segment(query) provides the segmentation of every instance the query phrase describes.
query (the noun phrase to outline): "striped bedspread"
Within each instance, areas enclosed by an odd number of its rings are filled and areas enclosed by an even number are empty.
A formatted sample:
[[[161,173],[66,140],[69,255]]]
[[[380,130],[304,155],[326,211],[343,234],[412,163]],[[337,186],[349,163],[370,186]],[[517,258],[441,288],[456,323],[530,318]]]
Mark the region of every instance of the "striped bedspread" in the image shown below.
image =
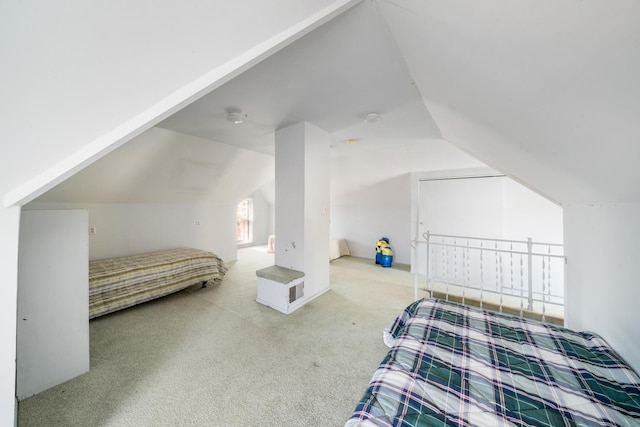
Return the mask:
[[[223,260],[213,253],[193,248],[179,248],[168,250],[124,257],[90,261],[89,268],[89,319],[93,318],[176,292],[192,285],[206,281],[217,283],[221,282],[228,268]]]
[[[411,304],[393,323],[390,332],[395,341],[374,375],[369,386],[346,425],[352,426],[640,426],[640,379],[601,338],[594,334],[574,332],[564,328],[433,299],[424,299]]]

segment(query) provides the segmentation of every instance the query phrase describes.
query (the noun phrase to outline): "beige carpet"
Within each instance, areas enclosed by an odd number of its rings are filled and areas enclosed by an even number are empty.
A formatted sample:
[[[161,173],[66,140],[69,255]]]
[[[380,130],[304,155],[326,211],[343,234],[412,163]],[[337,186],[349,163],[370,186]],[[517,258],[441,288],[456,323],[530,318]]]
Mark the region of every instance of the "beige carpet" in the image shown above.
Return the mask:
[[[265,246],[242,249],[220,286],[201,289],[197,286],[161,299],[90,321],[91,371],[19,403],[19,426],[341,426],[347,420],[365,389],[376,367],[386,353],[381,330],[413,300],[413,277],[403,268],[382,268],[370,260],[345,256],[331,263],[331,291],[287,316],[256,302],[256,270],[273,264],[273,254],[268,254]]]

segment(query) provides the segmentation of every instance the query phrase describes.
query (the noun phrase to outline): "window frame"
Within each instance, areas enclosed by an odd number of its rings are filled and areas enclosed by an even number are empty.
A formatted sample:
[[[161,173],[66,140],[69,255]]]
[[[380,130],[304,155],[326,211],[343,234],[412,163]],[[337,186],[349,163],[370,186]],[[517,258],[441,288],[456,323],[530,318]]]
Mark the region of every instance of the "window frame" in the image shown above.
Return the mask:
[[[237,204],[236,209],[236,245],[244,245],[248,244],[253,243],[253,226],[254,222],[253,213],[253,198],[244,198]],[[241,226],[241,221],[246,223],[246,238],[238,239],[239,235],[239,231]],[[240,207],[243,203],[247,203],[246,210],[246,216],[241,217],[240,212],[241,207]]]

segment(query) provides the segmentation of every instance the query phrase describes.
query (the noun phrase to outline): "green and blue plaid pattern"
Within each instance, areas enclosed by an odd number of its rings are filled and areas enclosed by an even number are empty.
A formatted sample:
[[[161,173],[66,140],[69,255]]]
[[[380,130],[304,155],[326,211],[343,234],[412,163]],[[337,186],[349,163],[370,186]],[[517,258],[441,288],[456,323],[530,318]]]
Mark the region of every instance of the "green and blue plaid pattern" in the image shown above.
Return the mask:
[[[368,388],[345,426],[640,426],[640,378],[597,334],[572,331],[561,327],[435,299],[423,299],[411,304],[395,321],[389,330],[395,342],[375,373]]]

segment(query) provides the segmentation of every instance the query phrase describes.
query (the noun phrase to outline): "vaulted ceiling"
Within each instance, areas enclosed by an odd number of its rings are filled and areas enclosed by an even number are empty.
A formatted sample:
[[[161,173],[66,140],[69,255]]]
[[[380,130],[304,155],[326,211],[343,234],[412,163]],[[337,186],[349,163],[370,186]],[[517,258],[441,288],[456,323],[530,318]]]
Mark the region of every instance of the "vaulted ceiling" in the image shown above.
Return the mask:
[[[486,0],[472,3],[442,0],[365,0],[159,123],[153,134],[168,142],[167,157],[157,158],[147,135],[139,137],[65,182],[56,190],[44,195],[42,200],[57,200],[65,193],[78,201],[96,198],[95,187],[91,196],[81,182],[105,182],[115,163],[123,176],[144,174],[144,169],[157,179],[139,179],[142,188],[129,193],[125,185],[117,191],[106,189],[102,199],[138,199],[179,185],[190,187],[195,198],[212,197],[216,192],[203,189],[199,194],[189,179],[202,181],[228,159],[256,152],[256,175],[244,174],[232,178],[246,181],[237,191],[255,190],[269,181],[276,128],[300,121],[310,121],[333,135],[332,161],[358,170],[357,162],[364,164],[372,159],[393,158],[386,174],[395,175],[417,170],[454,168],[479,165],[479,160],[558,202],[640,201],[640,170],[635,164],[640,158],[640,80],[640,3],[630,0],[614,2]],[[241,110],[245,122],[236,126],[225,119],[229,109]],[[186,163],[200,167],[190,178],[177,172]],[[368,112],[378,112],[382,119],[374,124],[363,121]],[[178,154],[174,150],[182,144],[191,148]],[[149,145],[148,151],[134,148]],[[458,148],[442,148],[449,143]]]
[[[428,108],[444,138],[496,168],[561,202],[640,201],[640,171],[635,165],[640,156],[640,37],[640,2],[629,0],[610,2],[545,0],[518,2],[487,0],[479,2],[399,0],[383,0],[378,3]]]
[[[302,121],[310,122],[331,134],[334,140],[332,156],[348,155],[356,151],[381,149],[400,143],[440,139],[440,133],[425,106],[384,19],[373,2],[363,2],[258,64],[224,85],[161,122],[159,127],[268,154],[274,154],[274,130]],[[227,119],[227,110],[240,110],[245,122],[233,126]],[[365,123],[366,113],[377,112],[382,119],[375,123]],[[346,144],[350,138],[358,141],[355,145]]]

